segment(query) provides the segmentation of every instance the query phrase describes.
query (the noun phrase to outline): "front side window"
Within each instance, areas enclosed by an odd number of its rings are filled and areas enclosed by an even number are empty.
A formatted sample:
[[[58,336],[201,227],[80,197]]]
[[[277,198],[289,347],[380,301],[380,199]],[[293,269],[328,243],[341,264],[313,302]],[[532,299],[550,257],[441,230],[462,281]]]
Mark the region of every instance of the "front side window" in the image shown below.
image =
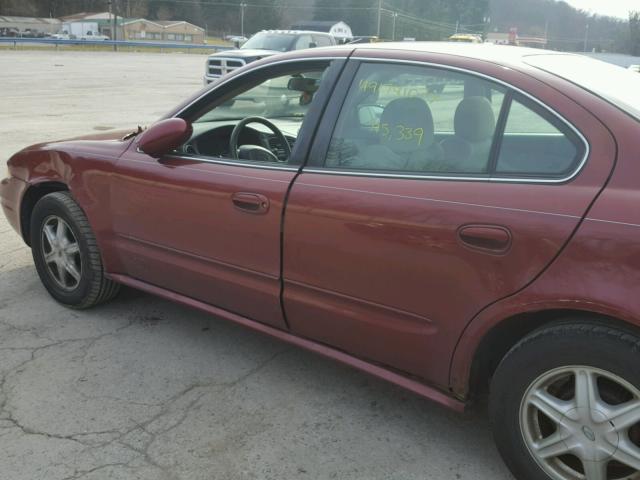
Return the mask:
[[[183,155],[191,155],[216,159],[224,158],[242,161],[277,163],[287,163],[290,157],[289,152],[292,149],[307,113],[312,106],[324,77],[324,73],[328,66],[328,62],[324,67],[298,68],[287,73],[261,79],[232,94],[217,100],[209,107],[202,108],[191,120],[194,132],[192,138],[177,152]],[[247,80],[239,79],[240,85]],[[241,122],[248,122],[243,126]]]
[[[482,79],[434,68],[398,65],[362,64],[349,92],[332,137],[325,166],[329,168],[431,174],[488,174],[489,160],[498,117],[505,96],[503,88]]]

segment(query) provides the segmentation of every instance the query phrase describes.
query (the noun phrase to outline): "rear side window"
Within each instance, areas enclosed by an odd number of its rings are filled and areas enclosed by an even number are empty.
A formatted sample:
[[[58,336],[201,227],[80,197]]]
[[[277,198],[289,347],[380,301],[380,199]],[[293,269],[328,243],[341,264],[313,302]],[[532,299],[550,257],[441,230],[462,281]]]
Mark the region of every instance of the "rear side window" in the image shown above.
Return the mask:
[[[538,179],[560,179],[569,176],[577,167],[586,152],[584,142],[576,132],[548,110],[526,97],[492,81],[470,74],[433,67],[395,64],[362,63],[350,88],[336,123],[323,166],[333,170],[394,173],[416,175]]]
[[[318,47],[324,47],[333,45],[333,44],[331,40],[328,36],[320,35],[314,35],[314,38],[313,36],[315,42]]]
[[[313,42],[313,38],[309,35],[304,34],[306,35],[300,35],[297,39],[294,45],[294,50],[297,50],[310,48]]]
[[[585,152],[583,143],[575,132],[554,116],[538,105],[523,97],[517,95],[512,100],[508,114],[503,136],[499,146],[499,153],[496,166],[496,175],[505,176],[530,177],[565,177],[572,172],[583,157]]]
[[[489,175],[490,155],[498,118],[505,96],[505,88],[474,76],[429,67],[394,65],[362,64],[349,92],[334,130],[325,166],[334,169],[395,172],[417,174],[460,174]]]

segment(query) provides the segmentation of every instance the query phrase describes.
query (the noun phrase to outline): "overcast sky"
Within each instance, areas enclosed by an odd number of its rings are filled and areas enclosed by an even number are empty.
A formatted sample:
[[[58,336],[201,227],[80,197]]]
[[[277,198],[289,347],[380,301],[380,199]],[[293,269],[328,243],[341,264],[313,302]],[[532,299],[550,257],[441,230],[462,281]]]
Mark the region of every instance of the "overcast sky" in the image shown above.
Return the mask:
[[[614,16],[617,17],[628,18],[629,11],[634,10],[640,10],[640,0],[564,0],[568,3],[577,8],[590,11],[597,14]]]

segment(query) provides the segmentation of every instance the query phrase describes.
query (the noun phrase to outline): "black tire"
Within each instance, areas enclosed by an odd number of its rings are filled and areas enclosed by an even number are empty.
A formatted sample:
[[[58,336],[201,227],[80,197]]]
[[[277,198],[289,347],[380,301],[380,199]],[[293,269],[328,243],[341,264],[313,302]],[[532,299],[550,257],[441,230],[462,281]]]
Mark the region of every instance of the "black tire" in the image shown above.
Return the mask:
[[[640,390],[640,364],[637,360],[640,349],[640,338],[629,331],[613,328],[602,323],[589,321],[575,321],[541,328],[522,340],[508,352],[498,367],[491,381],[489,404],[489,410],[493,433],[499,451],[511,471],[518,480],[548,480],[553,477],[544,470],[531,453],[525,442],[520,420],[521,404],[530,386],[543,376],[562,367],[583,366],[610,373],[622,379],[635,388]]]
[[[43,284],[52,297],[66,306],[77,309],[86,309],[108,301],[117,295],[120,285],[105,277],[101,255],[93,232],[83,211],[73,199],[70,193],[62,191],[49,194],[41,198],[36,204],[33,210],[30,221],[30,240],[35,267]],[[43,230],[46,220],[57,217],[62,219],[70,229],[77,243],[79,259],[81,267],[78,284],[70,289],[62,288],[45,262],[43,248]]]

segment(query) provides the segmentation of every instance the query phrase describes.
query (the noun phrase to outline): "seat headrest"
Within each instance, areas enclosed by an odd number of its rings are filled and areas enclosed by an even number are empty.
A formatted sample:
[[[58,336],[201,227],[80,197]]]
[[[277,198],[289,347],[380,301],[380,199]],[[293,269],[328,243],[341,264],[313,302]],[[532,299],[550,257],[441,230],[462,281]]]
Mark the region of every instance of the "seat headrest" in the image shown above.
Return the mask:
[[[397,153],[408,153],[426,149],[434,142],[434,125],[432,113],[425,100],[417,97],[396,98],[387,104],[381,116],[380,124],[388,126],[388,132],[380,128],[381,143]]]
[[[491,138],[494,133],[496,124],[495,115],[490,103],[485,97],[477,96],[471,96],[462,100],[457,107],[454,119],[454,130],[457,135],[470,142],[480,142]]]

